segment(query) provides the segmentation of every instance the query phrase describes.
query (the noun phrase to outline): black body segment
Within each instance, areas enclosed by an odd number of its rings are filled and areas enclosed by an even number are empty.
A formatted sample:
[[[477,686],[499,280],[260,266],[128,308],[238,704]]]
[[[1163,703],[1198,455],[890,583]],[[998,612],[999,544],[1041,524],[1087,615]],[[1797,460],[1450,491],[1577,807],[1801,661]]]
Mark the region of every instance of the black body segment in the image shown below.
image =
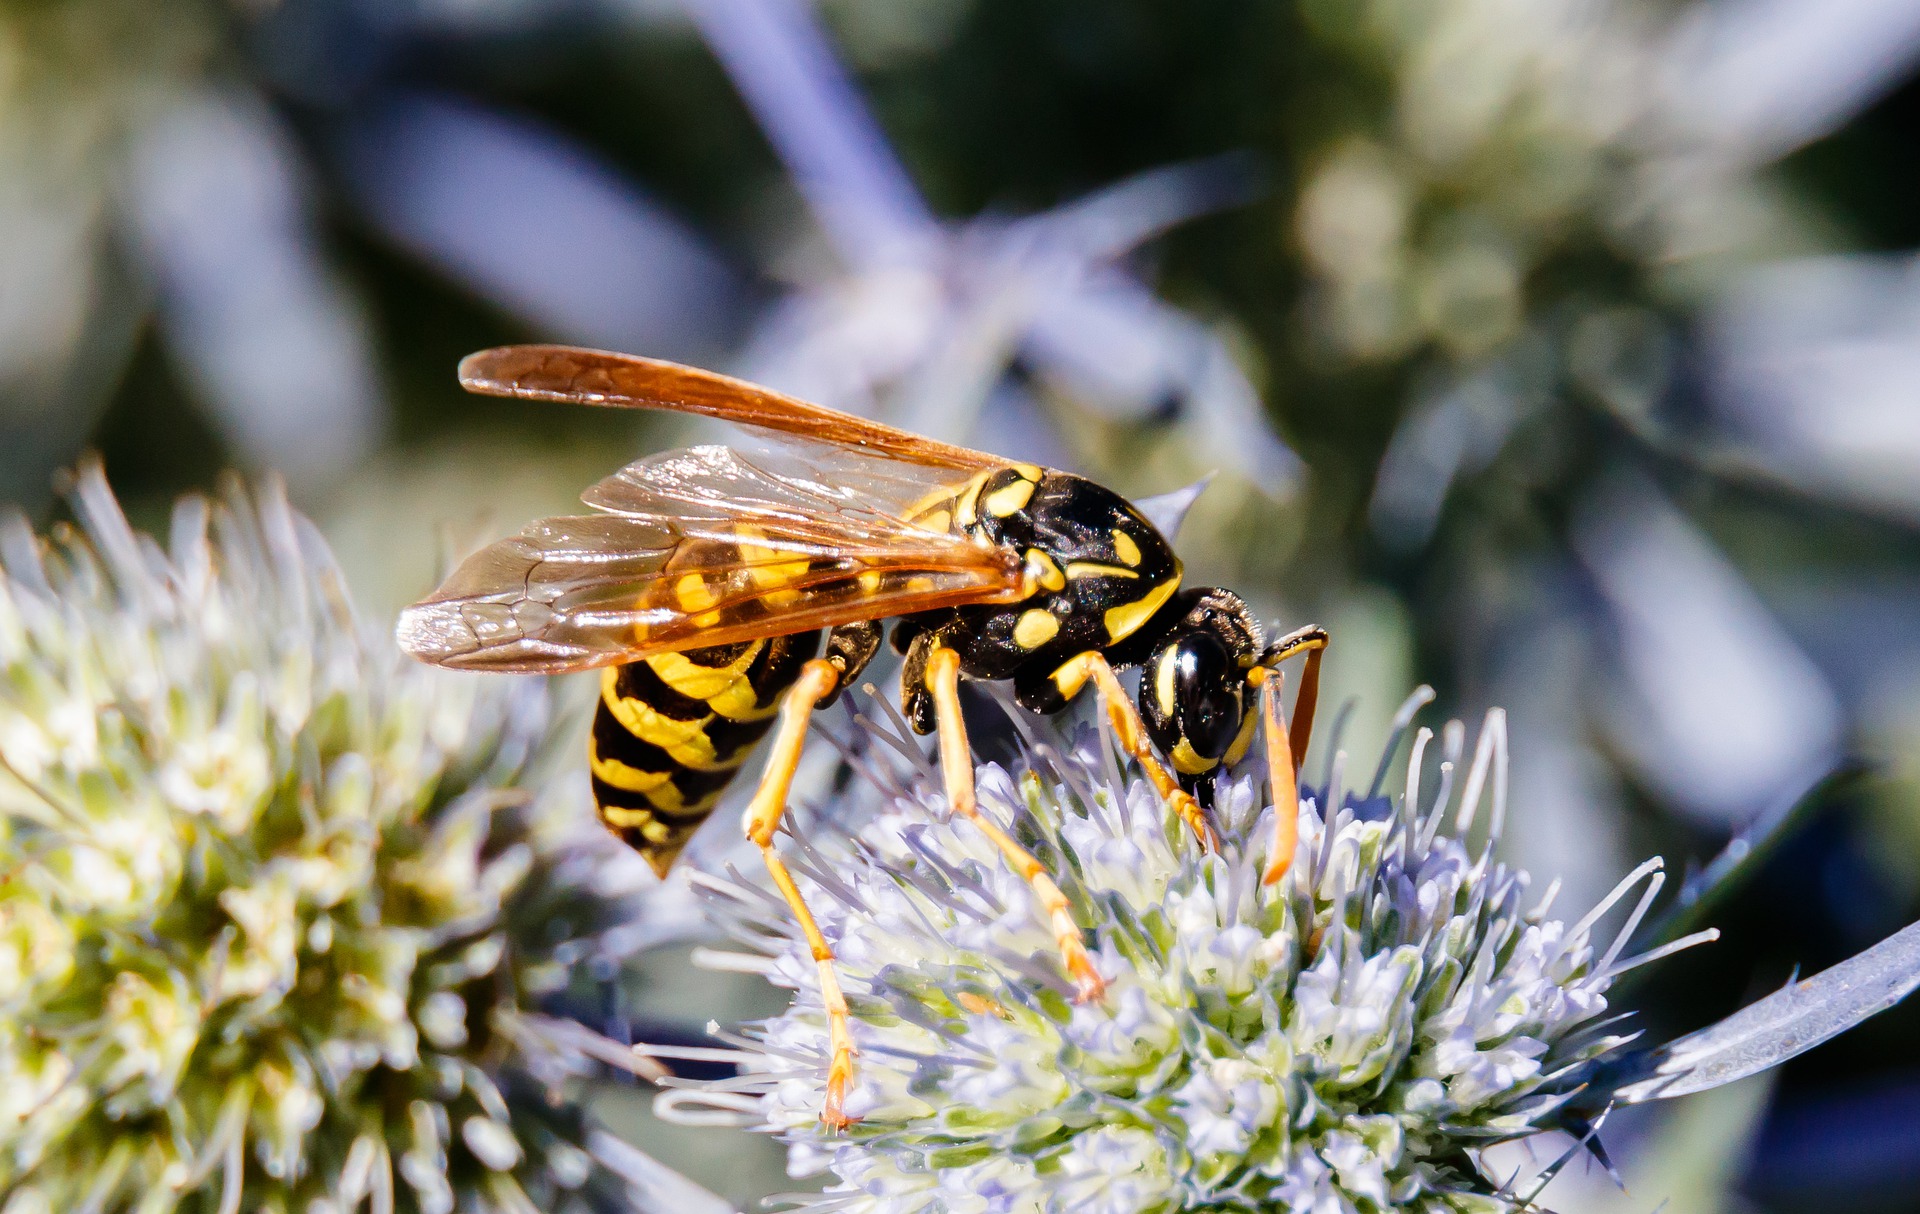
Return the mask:
[[[1058,676],[1074,657],[1090,652],[1118,654],[1136,635],[1153,632],[1179,588],[1183,568],[1164,537],[1123,497],[1086,479],[1029,465],[1016,465],[977,475],[955,496],[925,505],[922,516],[963,529],[983,542],[1020,553],[1033,577],[1035,593],[1017,603],[971,605],[905,617],[894,632],[893,646],[908,657],[903,677],[903,709],[917,730],[931,731],[934,706],[924,686],[925,657],[934,644],[956,651],[965,677],[978,680],[1012,679],[1018,702],[1035,713],[1061,710],[1079,688],[1063,686]]]
[[[1236,594],[1219,588],[1190,588],[1168,602],[1168,616],[1140,634],[1120,659],[1142,667],[1138,703],[1149,737],[1173,767],[1181,785],[1204,805],[1210,805],[1214,781],[1221,771],[1239,762],[1251,744],[1258,714],[1250,710],[1248,673],[1260,664],[1264,633],[1252,612]]]
[[[882,621],[897,620],[892,642],[904,656],[901,705],[915,730],[939,735],[937,774],[951,814],[971,820],[1029,886],[1081,1002],[1099,1001],[1105,986],[1071,903],[1043,861],[979,810],[960,680],[1009,681],[1022,708],[1052,714],[1090,687],[1115,740],[1203,849],[1218,851],[1221,833],[1207,809],[1217,776],[1245,756],[1261,721],[1276,805],[1297,800],[1297,761],[1309,745],[1325,631],[1304,627],[1268,645],[1248,605],[1226,590],[1188,588],[1167,536],[1121,495],[1083,478],[921,437],[690,367],[598,351],[539,345],[486,351],[462,361],[462,383],[482,393],[717,416],[759,431],[772,449],[746,453],[708,445],[634,461],[583,495],[596,515],[543,519],[471,556],[428,598],[403,611],[394,636],[415,658],[453,668],[554,673],[603,669],[590,746],[591,785],[601,820],[663,877],[766,734],[772,745],[742,822],[815,960],[830,1054],[820,1118],[833,1131],[851,1124],[844,1105],[855,1062],[849,1008],[835,971],[835,952],[775,845],[814,715],[855,682],[882,640]],[[1287,875],[1297,841],[1295,814],[1279,813],[1261,882],[1270,886]],[[1304,656],[1291,726],[1281,720],[1279,664]],[[1137,698],[1115,672],[1140,668]]]
[[[707,818],[753,748],[770,727],[782,697],[820,647],[820,633],[808,632],[660,655],[605,670],[590,743],[592,785],[597,809],[606,827],[639,852],[663,876],[700,823]]]

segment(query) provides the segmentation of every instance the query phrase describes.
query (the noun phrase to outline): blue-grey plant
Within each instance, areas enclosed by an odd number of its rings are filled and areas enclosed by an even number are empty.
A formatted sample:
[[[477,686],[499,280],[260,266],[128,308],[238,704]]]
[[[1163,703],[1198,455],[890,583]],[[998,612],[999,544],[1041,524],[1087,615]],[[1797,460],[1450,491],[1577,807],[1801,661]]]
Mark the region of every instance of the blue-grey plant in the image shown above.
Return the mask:
[[[529,782],[550,754],[552,703],[540,682],[453,678],[404,661],[377,631],[361,631],[319,533],[273,487],[178,503],[167,550],[128,526],[97,465],[87,465],[69,492],[79,523],[39,536],[18,516],[0,525],[0,978],[0,1208],[9,1214],[93,1211],[572,1212],[634,1210],[665,1171],[590,1127],[563,1087],[604,1060],[638,1067],[626,1050],[540,1008],[589,961],[617,959],[606,932],[633,914],[632,898],[594,892],[606,853],[544,812]]]
[[[1012,220],[987,215],[959,225],[938,219],[889,142],[811,7],[786,0],[704,0],[685,8],[775,148],[839,265],[811,276],[762,323],[744,358],[748,377],[946,439],[967,439],[992,397],[1024,403],[1014,427],[1030,447],[1056,444],[1031,415],[1040,408],[1009,375],[1017,363],[1097,413],[1138,423],[1171,406],[1195,459],[1236,471],[1269,493],[1291,492],[1301,472],[1298,456],[1264,424],[1258,395],[1221,331],[1157,297],[1125,265],[1131,252],[1168,229],[1249,194],[1248,165],[1229,160],[1169,166],[1136,176],[1043,213]],[[900,24],[924,23],[930,12],[893,14]]]
[[[1541,892],[1494,855],[1507,811],[1505,720],[1493,712],[1463,772],[1466,730],[1456,721],[1441,731],[1438,779],[1431,773],[1432,732],[1418,731],[1401,797],[1381,795],[1393,747],[1363,796],[1343,794],[1341,768],[1297,804],[1298,850],[1291,872],[1274,886],[1261,881],[1276,822],[1255,778],[1225,784],[1216,807],[1227,843],[1205,855],[1144,781],[1123,779],[1106,750],[1084,734],[1065,753],[1036,738],[1014,769],[980,768],[980,806],[1018,834],[1061,878],[1109,985],[1103,1003],[1077,1006],[1051,957],[1052,937],[1024,886],[970,828],[947,817],[930,772],[892,787],[889,807],[846,838],[804,847],[803,870],[848,991],[857,1056],[850,1131],[834,1135],[818,1123],[828,1046],[811,957],[765,896],[724,878],[707,878],[717,912],[773,982],[797,992],[788,1012],[724,1037],[739,1077],[662,1093],[668,1116],[728,1121],[780,1134],[795,1174],[828,1173],[826,1191],[801,1203],[821,1211],[1161,1211],[1203,1209],[1349,1211],[1515,1209],[1531,1198],[1480,1164],[1484,1147],[1551,1129],[1586,1138],[1616,1098],[1640,1100],[1713,1085],[1777,1062],[1903,996],[1917,973],[1910,942],[1864,964],[1884,981],[1862,985],[1859,972],[1784,993],[1665,1051],[1635,1053],[1608,993],[1619,974],[1715,935],[1710,929],[1636,955],[1628,947],[1662,883],[1658,860],[1641,865],[1602,902],[1572,922],[1553,916],[1557,882]],[[1625,918],[1603,933],[1599,925],[1617,905]],[[1401,733],[1428,692],[1402,710]]]

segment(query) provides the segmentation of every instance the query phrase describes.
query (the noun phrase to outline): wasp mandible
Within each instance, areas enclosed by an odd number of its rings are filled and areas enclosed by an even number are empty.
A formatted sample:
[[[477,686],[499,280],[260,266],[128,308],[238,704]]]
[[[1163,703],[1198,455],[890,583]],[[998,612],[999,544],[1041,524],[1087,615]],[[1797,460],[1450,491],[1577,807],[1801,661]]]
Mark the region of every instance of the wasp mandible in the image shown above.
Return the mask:
[[[462,386],[487,395],[683,412],[724,419],[773,441],[768,456],[708,445],[670,451],[632,463],[582,495],[595,515],[544,519],[468,558],[430,597],[402,612],[396,639],[415,658],[458,669],[555,673],[604,667],[588,757],[599,816],[663,876],[759,740],[771,729],[774,743],[743,823],[810,944],[819,972],[832,1049],[823,1120],[840,1127],[853,1052],[832,952],[774,845],[811,716],[853,682],[880,647],[883,621],[896,620],[890,641],[903,656],[901,704],[915,731],[938,734],[941,776],[951,809],[979,827],[1036,892],[1080,1001],[1098,999],[1104,987],[1062,891],[1036,858],[977,809],[958,680],[1010,680],[1017,703],[1034,713],[1055,713],[1092,683],[1117,740],[1206,848],[1218,845],[1207,811],[1216,776],[1244,756],[1262,719],[1276,805],[1297,799],[1294,763],[1310,737],[1325,630],[1307,626],[1269,644],[1248,606],[1230,590],[1183,586],[1181,564],[1167,540],[1130,501],[1091,480],[914,435],[703,370],[632,356],[540,344],[484,350],[461,361]],[[1279,663],[1306,655],[1290,728],[1281,727]],[[1277,882],[1292,861],[1294,816],[1283,812],[1264,880]],[[1139,667],[1138,708],[1114,672]]]

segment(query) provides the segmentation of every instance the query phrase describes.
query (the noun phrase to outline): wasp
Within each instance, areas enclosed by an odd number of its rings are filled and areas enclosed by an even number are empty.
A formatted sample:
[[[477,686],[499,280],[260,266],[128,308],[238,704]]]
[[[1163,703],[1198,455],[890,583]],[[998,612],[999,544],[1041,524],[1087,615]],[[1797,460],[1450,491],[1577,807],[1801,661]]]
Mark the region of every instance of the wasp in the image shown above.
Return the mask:
[[[540,344],[470,354],[458,368],[465,389],[494,396],[673,411],[726,420],[766,440],[765,454],[707,445],[669,451],[633,463],[584,492],[593,515],[544,519],[466,559],[431,596],[401,613],[396,639],[415,658],[455,669],[550,673],[602,669],[588,756],[599,817],[663,876],[765,733],[773,744],[743,822],[817,960],[831,1053],[822,1121],[839,1128],[854,1056],[833,952],[774,845],[811,718],[855,680],[878,650],[886,620],[902,661],[901,707],[916,732],[937,734],[941,778],[950,809],[980,828],[1036,893],[1080,1002],[1099,999],[1104,985],[1060,887],[1027,848],[978,811],[959,680],[1007,681],[1023,709],[1055,714],[1092,684],[1116,739],[1205,848],[1219,843],[1208,814],[1215,777],[1245,756],[1262,721],[1276,805],[1298,797],[1294,760],[1308,745],[1326,632],[1308,626],[1270,643],[1244,600],[1226,589],[1188,586],[1170,542],[1132,502],[1086,478],[932,440],[714,373],[659,360]],[[1294,815],[1282,812],[1264,880],[1277,881],[1292,861]],[[1279,663],[1305,655],[1291,725],[1282,728]],[[1128,695],[1115,671],[1139,668],[1138,697]]]

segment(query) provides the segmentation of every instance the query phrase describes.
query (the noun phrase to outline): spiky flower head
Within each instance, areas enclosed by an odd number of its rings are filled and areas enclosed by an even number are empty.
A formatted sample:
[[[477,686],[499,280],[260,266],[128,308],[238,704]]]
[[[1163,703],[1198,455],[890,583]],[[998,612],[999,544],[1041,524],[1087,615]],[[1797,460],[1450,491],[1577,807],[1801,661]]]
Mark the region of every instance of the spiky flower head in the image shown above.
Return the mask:
[[[589,1130],[557,1085],[587,1069],[598,1038],[536,1010],[582,963],[607,954],[605,934],[630,908],[594,890],[595,856],[548,827],[522,782],[548,749],[550,702],[538,682],[452,677],[404,662],[378,632],[359,631],[321,539],[273,490],[179,503],[167,551],[128,526],[97,467],[85,468],[71,493],[81,523],[40,539],[18,518],[0,526],[0,839],[0,1208],[9,1214],[91,1211],[587,1211],[629,1209],[633,1159]]]
[[[1343,794],[1340,774],[1283,811],[1298,814],[1298,856],[1282,882],[1262,884],[1275,818],[1252,777],[1226,782],[1216,804],[1225,844],[1205,855],[1144,781],[1126,781],[1089,736],[1062,754],[1043,742],[1012,770],[979,768],[981,808],[1017,833],[1062,880],[1109,985],[1103,1002],[1076,1006],[1033,898],[978,831],[946,814],[925,774],[893,788],[890,807],[848,839],[801,848],[806,887],[836,953],[854,1015],[855,1083],[845,1107],[858,1123],[837,1135],[819,1125],[827,1036],[810,956],[756,892],[710,877],[716,908],[774,981],[797,991],[791,1010],[731,1038],[740,1077],[664,1095],[663,1112],[702,1120],[724,1115],[783,1136],[795,1174],[830,1173],[815,1210],[1143,1212],[1217,1208],[1296,1211],[1495,1210],[1523,1203],[1481,1168],[1481,1148],[1549,1128],[1585,1129],[1603,1062],[1627,1041],[1609,1015],[1609,983],[1643,959],[1622,952],[1658,886],[1657,862],[1642,867],[1607,902],[1644,890],[1619,930],[1596,936],[1604,905],[1570,923],[1552,914],[1553,890],[1538,891],[1492,852],[1506,811],[1504,717],[1492,714],[1464,768],[1465,729],[1417,735],[1402,796],[1381,795],[1386,760],[1364,796]]]

